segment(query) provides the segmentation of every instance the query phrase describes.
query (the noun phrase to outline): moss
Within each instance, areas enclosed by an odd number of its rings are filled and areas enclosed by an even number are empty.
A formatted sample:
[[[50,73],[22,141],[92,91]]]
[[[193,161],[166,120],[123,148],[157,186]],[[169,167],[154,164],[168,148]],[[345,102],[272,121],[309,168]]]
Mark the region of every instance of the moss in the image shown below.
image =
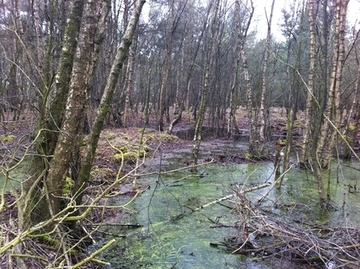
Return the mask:
[[[113,157],[114,161],[122,161],[123,158],[125,162],[126,161],[135,161],[137,157],[137,154],[134,152],[130,152],[122,154],[120,153],[114,154]]]
[[[116,171],[113,170],[108,167],[102,167],[96,166],[92,169],[91,173],[91,177],[95,178],[99,180],[100,179],[101,181],[114,178],[116,175]]]
[[[11,135],[0,135],[0,141],[3,142],[10,142],[14,140],[15,136]]]
[[[130,141],[134,139],[130,136],[128,135],[127,135],[123,135],[122,139],[123,138],[125,140]]]
[[[354,138],[352,136],[346,135],[345,138],[346,142],[347,142],[351,145],[353,145],[354,141]]]
[[[348,128],[349,131],[354,131],[355,130],[355,126],[353,125],[349,125]]]
[[[302,127],[302,123],[298,120],[295,120],[294,123],[294,127]]]
[[[122,160],[122,158],[125,158],[125,154],[117,153],[113,155],[113,159],[116,161]]]
[[[155,135],[153,134],[149,134],[146,136],[147,140],[152,141],[156,140],[155,139]]]
[[[142,158],[146,157],[147,153],[147,146],[146,149],[138,149],[134,148],[131,150],[126,151],[122,151],[113,155],[113,159],[116,161],[121,161],[124,157],[124,161],[134,161],[138,158]]]
[[[124,153],[124,154],[132,151],[131,147],[132,149],[132,146],[130,145],[119,145],[116,147],[120,152]]]
[[[73,180],[69,177],[66,177],[65,182],[63,189],[63,195],[65,196],[69,196],[71,192],[72,187],[73,189],[74,184]]]
[[[166,133],[161,133],[159,137],[160,140],[163,141],[169,141],[169,142],[178,140],[178,137],[174,136],[175,135],[170,135]]]
[[[276,144],[281,146],[285,146],[287,143],[286,139],[278,139],[276,143]]]
[[[116,138],[118,136],[114,133],[107,133],[105,136],[106,139],[108,140],[112,140]]]
[[[82,139],[81,143],[81,147],[85,147],[87,145],[88,139],[87,137],[86,137]]]
[[[143,158],[147,156],[147,154],[148,150],[142,149],[144,150],[140,150],[138,153],[138,157],[140,158]]]
[[[42,237],[42,240],[48,244],[52,246],[58,246],[60,245],[60,241],[53,238],[48,234],[44,234]]]

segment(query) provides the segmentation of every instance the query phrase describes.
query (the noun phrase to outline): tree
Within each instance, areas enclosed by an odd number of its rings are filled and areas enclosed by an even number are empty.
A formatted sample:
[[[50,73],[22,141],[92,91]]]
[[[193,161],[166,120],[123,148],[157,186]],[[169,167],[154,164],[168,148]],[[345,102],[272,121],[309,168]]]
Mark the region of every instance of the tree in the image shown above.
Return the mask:
[[[307,94],[305,112],[305,121],[303,131],[302,143],[301,144],[300,162],[303,166],[305,163],[310,141],[311,129],[312,123],[311,125],[311,120],[313,117],[314,83],[316,52],[315,22],[315,1],[313,0],[308,1],[309,23],[310,46],[309,51],[309,71],[307,87]]]
[[[204,76],[204,80],[203,85],[201,91],[201,98],[200,102],[199,115],[196,122],[195,129],[194,139],[193,154],[194,165],[197,165],[198,157],[199,150],[202,139],[201,135],[202,133],[203,122],[205,115],[207,96],[209,89],[209,80],[211,61],[212,63],[213,48],[215,40],[216,30],[216,23],[218,18],[218,14],[220,6],[220,0],[217,0],[215,4],[214,12],[211,23],[211,34],[207,51],[207,58],[205,65]]]
[[[193,55],[192,55],[186,74],[185,83],[186,84],[182,86],[186,89],[177,94],[176,99],[176,103],[178,111],[177,110],[178,115],[171,123],[168,130],[169,134],[171,134],[175,125],[181,121],[183,112],[184,112],[185,108],[189,108],[189,94],[191,86],[192,79],[194,76],[194,71],[196,62],[203,38],[204,34],[206,30],[208,21],[212,7],[213,2],[210,2],[205,15],[203,19],[202,28],[199,36],[197,40]],[[193,48],[189,48],[190,51]],[[189,46],[190,47],[190,43]]]
[[[64,116],[67,94],[68,95],[71,76],[71,71],[73,67],[74,56],[77,45],[77,36],[80,29],[81,19],[83,11],[84,5],[83,1],[72,1],[70,4],[69,18],[65,32],[63,48],[56,76],[55,87],[52,92],[53,96],[50,93],[50,88],[43,89],[44,99],[41,103],[41,113],[39,121],[39,129],[41,137],[36,146],[39,156],[33,158],[33,171],[31,171],[31,177],[23,183],[23,187],[27,194],[23,197],[20,214],[20,223],[23,228],[27,228],[34,224],[45,220],[50,217],[50,209],[43,211],[47,206],[45,195],[43,188],[44,184],[42,181],[46,179],[46,174],[42,174],[49,169],[48,165],[51,160],[51,157],[54,153],[59,133]]]
[[[167,38],[166,49],[166,53],[164,58],[164,62],[162,66],[161,84],[160,88],[159,97],[159,102],[157,118],[158,122],[158,129],[163,132],[163,116],[165,109],[165,97],[166,89],[168,85],[168,80],[169,72],[171,64],[171,56],[175,32],[177,28],[183,12],[187,4],[187,0],[179,7],[178,13],[175,14],[175,4],[172,0],[169,10],[169,22],[170,24],[169,35]]]
[[[328,92],[328,98],[325,109],[324,114],[325,119],[321,127],[319,144],[317,146],[317,162],[321,168],[328,168],[334,147],[335,147],[338,140],[338,131],[341,127],[341,112],[340,107],[341,97],[342,75],[345,58],[345,37],[346,15],[348,0],[344,1],[337,0],[335,3],[335,24],[333,57],[330,78]]]
[[[233,83],[232,81],[230,96],[230,109],[227,128],[228,137],[230,137],[232,133],[232,129],[235,128],[235,133],[239,133],[236,117],[236,112],[239,90],[239,74],[241,55],[240,56],[241,42],[241,24],[239,16],[240,12],[240,2],[235,0],[234,7],[235,5],[234,12],[234,25],[235,23],[234,32],[236,45],[234,47],[234,51],[237,56],[234,62]]]
[[[286,143],[284,151],[283,162],[283,172],[279,178],[278,187],[280,187],[282,183],[283,178],[285,175],[285,171],[288,171],[290,164],[290,157],[291,151],[293,147],[293,134],[294,124],[296,117],[297,110],[299,100],[298,89],[301,89],[300,76],[299,78],[300,71],[302,68],[301,54],[305,47],[303,43],[304,35],[306,35],[306,31],[304,31],[305,25],[305,6],[301,6],[300,19],[299,33],[296,39],[293,43],[291,37],[291,33],[289,33],[288,40],[287,64],[288,64],[287,68],[288,88],[288,100],[286,118]],[[289,61],[290,55],[291,43],[296,44],[295,49],[295,56],[293,68],[289,69]],[[285,19],[285,23],[288,24],[288,23]],[[288,31],[290,28],[288,26]],[[311,70],[308,71],[311,73]]]
[[[83,191],[86,187],[90,176],[91,168],[100,135],[110,106],[114,91],[118,81],[124,62],[127,57],[129,48],[132,42],[139,19],[142,8],[146,0],[137,0],[131,17],[118,48],[116,56],[112,64],[109,76],[106,83],[104,91],[92,129],[86,144],[84,156],[82,160],[78,179],[75,183],[75,187],[74,194],[79,193],[78,202],[81,202],[81,198],[83,194]]]
[[[240,49],[240,56],[242,64],[243,73],[246,92],[246,99],[247,115],[249,123],[249,154],[253,156],[260,156],[260,149],[258,141],[257,122],[256,117],[256,113],[254,97],[254,93],[251,85],[248,64],[247,58],[245,52],[245,47],[244,49],[246,39],[251,21],[254,13],[254,8],[253,3],[254,2],[250,1],[249,16],[248,20],[245,24],[244,31],[242,35],[242,41]]]
[[[267,31],[266,44],[265,48],[263,65],[262,76],[262,83],[260,103],[259,114],[260,127],[259,130],[259,141],[263,142],[267,139],[269,139],[270,128],[269,111],[268,113],[269,108],[267,104],[265,104],[265,100],[267,95],[267,86],[268,88],[267,81],[268,59],[270,54],[271,36],[271,26],[272,20],[275,0],[273,0],[271,6],[270,14],[267,18]]]
[[[75,0],[70,3],[71,7],[70,17],[66,28],[63,48],[56,79],[56,88],[54,92],[54,99],[58,98],[60,102],[54,103],[44,110],[47,116],[41,117],[38,132],[43,137],[37,144],[38,155],[34,160],[37,164],[42,163],[42,165],[33,166],[36,170],[32,173],[32,177],[23,184],[24,192],[21,209],[21,220],[23,229],[30,227],[35,224],[57,216],[61,213],[66,217],[61,221],[71,221],[70,217],[66,219],[68,215],[78,214],[77,205],[81,204],[83,191],[87,186],[93,159],[102,127],[111,102],[112,96],[129,49],[140,14],[143,5],[146,0],[136,0],[133,13],[124,33],[111,69],[94,123],[85,148],[81,151],[81,144],[83,140],[83,125],[87,103],[89,84],[94,73],[100,46],[102,42],[110,1],[93,1],[89,0],[85,2]],[[77,203],[69,207],[69,202],[74,200],[67,198],[70,193]],[[44,100],[45,105],[48,100]]]

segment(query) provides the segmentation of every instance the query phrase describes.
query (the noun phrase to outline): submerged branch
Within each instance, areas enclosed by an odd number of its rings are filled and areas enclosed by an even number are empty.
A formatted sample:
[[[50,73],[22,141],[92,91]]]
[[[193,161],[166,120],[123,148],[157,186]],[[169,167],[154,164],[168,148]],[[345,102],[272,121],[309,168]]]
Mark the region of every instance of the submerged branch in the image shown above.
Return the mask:
[[[217,203],[221,202],[225,200],[227,200],[237,195],[237,193],[233,193],[233,194],[228,195],[218,199],[206,204],[195,209],[194,210],[194,211],[198,211],[204,208]],[[246,190],[241,190],[240,193],[242,194],[256,190],[270,186],[270,183],[265,183],[260,185],[258,185],[250,188],[244,189]]]
[[[338,227],[331,229],[313,224],[300,224],[290,219],[286,219],[284,216],[278,217],[262,210],[247,199],[242,191],[236,193],[239,202],[237,204],[239,216],[242,221],[242,225],[238,226],[238,232],[236,236],[226,239],[220,243],[210,243],[215,247],[221,246],[230,249],[232,253],[236,253],[258,255],[262,258],[267,257],[275,257],[283,259],[289,259],[289,261],[307,263],[319,266],[335,266],[337,268],[359,268],[360,264],[360,254],[358,251],[360,236],[357,228],[342,227]]]

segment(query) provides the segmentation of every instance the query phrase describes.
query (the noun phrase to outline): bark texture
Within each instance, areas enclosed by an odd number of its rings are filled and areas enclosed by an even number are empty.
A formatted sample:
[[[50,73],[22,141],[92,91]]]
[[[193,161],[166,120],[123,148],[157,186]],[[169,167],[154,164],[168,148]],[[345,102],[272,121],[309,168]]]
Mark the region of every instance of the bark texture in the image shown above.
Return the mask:
[[[209,84],[210,68],[212,60],[213,46],[214,46],[216,31],[216,25],[220,2],[221,1],[217,0],[215,4],[215,8],[214,13],[211,24],[211,35],[208,47],[207,54],[207,61],[205,67],[204,79],[204,83],[201,92],[201,97],[200,104],[199,113],[195,127],[193,154],[194,165],[196,165],[198,160],[198,155],[201,142],[202,138],[202,130],[203,122],[205,115],[207,95],[209,90]]]
[[[273,0],[272,2],[269,19],[267,17],[267,31],[266,44],[265,48],[263,65],[262,78],[262,84],[260,104],[259,119],[260,123],[259,132],[259,139],[261,143],[268,139],[270,135],[270,131],[269,108],[266,100],[268,92],[267,73],[268,65],[268,61],[270,53],[271,39],[271,26],[275,1]]]
[[[77,181],[75,183],[75,189],[78,194],[76,198],[77,205],[81,203],[83,192],[87,187],[92,165],[99,139],[105,120],[107,114],[109,110],[114,91],[116,86],[125,61],[128,55],[129,48],[132,42],[133,38],[139,19],[142,8],[146,0],[136,0],[132,14],[123,36],[115,58],[110,71],[110,75],[108,76],[106,85],[104,90],[93,126],[88,138],[84,152]]]
[[[335,3],[335,22],[334,45],[333,56],[329,87],[328,94],[328,98],[324,113],[324,117],[325,119],[321,127],[320,138],[317,148],[317,161],[321,168],[328,168],[330,163],[334,148],[337,144],[338,138],[338,132],[341,126],[341,111],[340,106],[342,79],[342,74],[345,58],[345,37],[346,15],[347,7],[349,0],[344,1],[338,0]]]
[[[310,141],[311,127],[311,120],[313,116],[313,108],[314,86],[315,63],[316,57],[316,47],[315,24],[315,16],[314,12],[315,2],[314,0],[309,0],[308,3],[309,33],[310,37],[309,56],[309,71],[307,89],[305,113],[305,120],[303,130],[303,134],[301,146],[300,161],[301,165],[306,163],[308,150]]]

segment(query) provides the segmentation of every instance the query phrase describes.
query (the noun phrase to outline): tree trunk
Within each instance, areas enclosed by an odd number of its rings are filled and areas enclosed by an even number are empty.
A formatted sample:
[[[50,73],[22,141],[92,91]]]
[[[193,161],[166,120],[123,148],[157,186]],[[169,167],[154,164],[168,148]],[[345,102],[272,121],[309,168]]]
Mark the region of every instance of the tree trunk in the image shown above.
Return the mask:
[[[346,15],[347,5],[350,0],[343,1],[337,0],[335,4],[335,29],[334,48],[331,74],[329,86],[328,99],[324,114],[325,119],[321,127],[320,138],[317,150],[317,157],[321,168],[328,168],[333,152],[334,147],[336,147],[338,135],[337,133],[340,128],[341,120],[340,102],[341,94],[342,74],[345,58],[345,37]]]
[[[268,60],[270,52],[271,38],[271,26],[275,1],[276,0],[272,0],[271,10],[270,12],[270,16],[267,20],[267,29],[266,46],[264,54],[263,68],[262,75],[262,85],[260,105],[259,118],[260,123],[259,132],[259,140],[263,143],[264,141],[269,139],[269,135],[270,125],[269,119],[268,104],[266,104],[267,92],[267,78]]]
[[[83,124],[85,119],[87,103],[87,91],[91,77],[86,76],[92,73],[93,63],[93,54],[95,47],[94,41],[97,28],[97,20],[95,12],[97,2],[89,0],[84,3],[84,12],[79,33],[77,48],[75,52],[71,78],[67,98],[64,119],[54,152],[54,154],[50,162],[49,171],[45,181],[46,187],[46,193],[50,208],[50,212],[52,216],[64,209],[64,187],[67,180],[76,181],[80,162],[80,147],[83,137]]]
[[[309,0],[308,4],[309,20],[309,33],[310,37],[309,60],[309,69],[307,90],[307,94],[305,112],[305,120],[303,130],[303,135],[301,144],[300,161],[300,165],[305,165],[307,161],[307,157],[310,140],[311,127],[312,127],[311,121],[313,117],[313,109],[314,87],[314,81],[316,53],[315,25],[315,16],[314,12],[315,0]]]
[[[204,82],[201,93],[201,98],[198,116],[195,128],[193,154],[194,165],[196,165],[198,161],[199,156],[198,155],[200,146],[202,139],[201,134],[202,136],[202,130],[203,122],[205,115],[207,95],[208,94],[209,86],[210,68],[212,61],[213,46],[215,41],[216,29],[216,25],[219,8],[220,4],[220,0],[216,0],[214,13],[211,24],[211,35],[208,46],[207,53],[207,59],[205,67]]]
[[[125,106],[124,110],[123,121],[122,122],[124,127],[127,128],[130,120],[131,110],[131,95],[133,91],[134,85],[134,71],[137,47],[137,34],[135,34],[134,39],[129,51],[128,63],[127,67],[125,89]]]
[[[31,224],[40,222],[50,217],[50,210],[42,210],[47,207],[43,180],[47,177],[48,165],[54,152],[60,130],[62,126],[62,122],[65,110],[65,105],[70,83],[71,73],[73,66],[73,60],[77,43],[77,37],[80,27],[83,10],[83,1],[79,0],[70,1],[70,12],[66,28],[65,33],[62,51],[55,79],[55,87],[51,96],[49,96],[49,90],[43,92],[43,98],[38,130],[40,133],[40,139],[36,144],[36,148],[38,155],[33,157],[30,175],[32,176],[27,180],[23,182],[23,188],[26,194],[21,201],[21,211],[19,215],[19,224],[25,228]]]
[[[359,156],[355,153],[353,149],[355,145],[360,126],[360,63],[358,66],[358,70],[353,96],[353,101],[350,108],[348,112],[348,116],[346,120],[346,127],[343,133],[345,139],[344,144],[345,149],[344,150],[343,158],[347,159],[351,159],[352,156],[355,156],[359,161]]]
[[[211,1],[210,1],[206,15],[203,25],[202,30],[198,39],[197,45],[189,67],[189,69],[186,76],[185,92],[183,98],[178,98],[178,105],[179,112],[177,116],[171,123],[169,127],[168,133],[171,134],[176,124],[180,122],[182,117],[182,113],[184,112],[185,108],[189,109],[189,99],[188,101],[191,84],[191,80],[193,73],[197,56],[200,48],[207,25],[208,21],[213,2]]]
[[[321,170],[324,168],[330,169],[330,163],[334,147],[337,147],[338,135],[340,128],[341,120],[340,105],[342,74],[345,58],[345,46],[344,42],[345,38],[345,34],[346,12],[348,1],[336,0],[335,7],[335,19],[334,46],[332,66],[328,96],[328,99],[324,113],[324,121],[321,127],[319,139],[316,148],[312,154],[314,171],[318,182],[318,188],[321,207],[325,209],[327,208],[330,197],[330,185],[328,180],[327,191],[324,190],[324,184]]]
[[[149,69],[148,72],[147,77],[146,90],[145,94],[144,111],[144,123],[145,125],[149,123],[149,110],[150,94],[151,72],[153,70]]]
[[[168,81],[168,77],[170,69],[172,56],[172,48],[174,36],[178,23],[180,19],[180,15],[187,3],[187,1],[185,2],[181,12],[174,17],[174,0],[171,3],[169,12],[171,20],[170,34],[169,35],[166,46],[166,52],[162,69],[161,79],[161,83],[159,95],[159,104],[157,116],[158,126],[159,131],[163,131],[163,127],[164,125],[163,121],[163,117],[165,110],[165,101],[166,89]]]
[[[142,8],[146,0],[136,0],[134,9],[128,25],[122,38],[120,46],[118,48],[117,53],[111,68],[104,91],[91,132],[89,135],[84,151],[84,155],[82,159],[78,178],[75,184],[74,190],[77,194],[76,200],[77,204],[81,204],[83,193],[87,186],[95,153],[102,128],[111,103],[112,97],[126,58],[137,26]]]
[[[24,227],[38,223],[56,215],[60,212],[65,213],[74,213],[74,207],[67,207],[67,203],[73,199],[80,205],[82,193],[78,193],[86,188],[87,181],[83,172],[87,159],[80,160],[80,147],[83,137],[83,125],[86,114],[89,84],[94,73],[97,60],[105,29],[106,19],[111,2],[107,0],[100,1],[88,0],[82,5],[82,1],[72,1],[72,10],[65,33],[64,44],[58,72],[55,97],[62,102],[49,107],[49,116],[50,120],[53,110],[63,109],[66,113],[57,113],[51,124],[42,117],[41,124],[49,124],[45,134],[46,140],[42,140],[38,146],[39,154],[34,160],[43,162],[42,170],[38,170],[30,181],[24,182],[24,189],[26,194],[22,200],[22,213],[21,221]],[[122,46],[118,49],[122,51],[121,60],[125,59],[128,47],[131,43],[131,36],[124,35]],[[114,65],[119,69],[123,64],[115,61]],[[72,212],[61,211],[69,208]],[[43,132],[42,125],[39,132]],[[76,49],[71,49],[74,44]],[[114,76],[115,71],[109,76]],[[95,148],[98,144],[92,144]],[[77,195],[71,198],[71,194]],[[91,175],[89,170],[87,176]],[[91,168],[91,163],[87,168]],[[76,27],[81,22],[80,26]]]
[[[233,81],[231,86],[230,99],[230,111],[229,115],[227,132],[229,138],[232,134],[232,130],[234,127],[237,134],[239,132],[236,117],[237,102],[238,98],[239,84],[239,72],[241,60],[241,47],[242,43],[241,34],[241,28],[240,7],[240,0],[235,0],[234,19],[235,25],[236,45],[234,51],[234,55],[237,55],[234,65]]]
[[[260,154],[260,149],[258,139],[257,127],[257,123],[255,115],[256,114],[254,109],[253,100],[253,93],[250,81],[249,73],[248,69],[247,58],[246,58],[243,46],[241,48],[242,68],[243,66],[244,83],[246,88],[247,106],[247,113],[249,129],[249,154],[253,156],[259,156]]]

